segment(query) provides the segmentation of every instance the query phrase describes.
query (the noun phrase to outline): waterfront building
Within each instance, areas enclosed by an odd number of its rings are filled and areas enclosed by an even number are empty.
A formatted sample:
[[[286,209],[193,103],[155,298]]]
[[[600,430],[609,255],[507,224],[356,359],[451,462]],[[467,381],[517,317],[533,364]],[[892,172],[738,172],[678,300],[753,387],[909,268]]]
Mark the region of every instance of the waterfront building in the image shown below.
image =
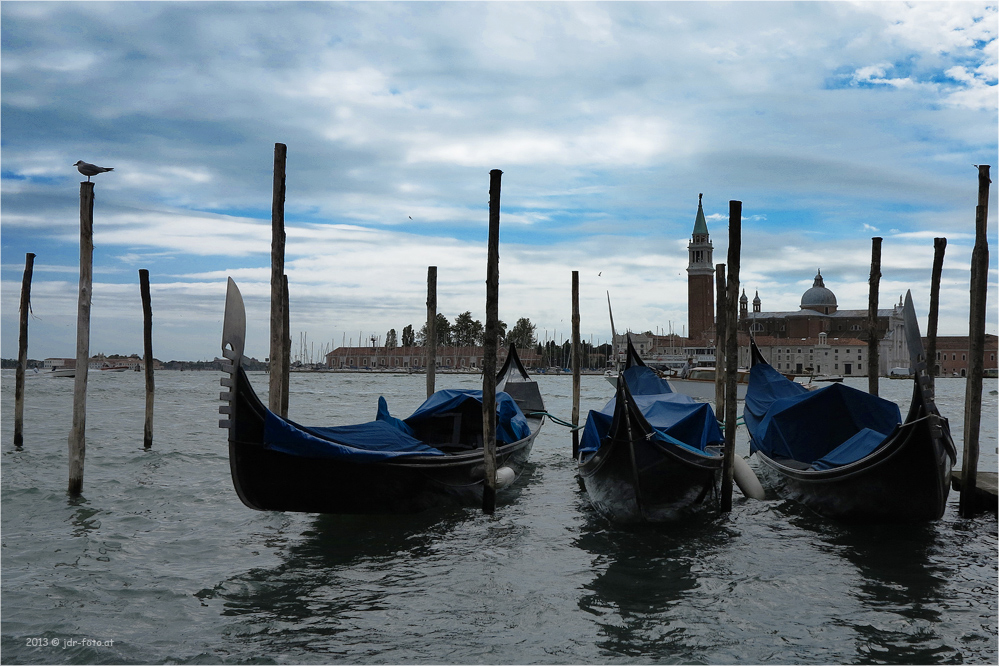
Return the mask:
[[[937,375],[943,377],[966,377],[968,369],[969,336],[942,336],[937,338],[936,369]],[[999,339],[996,335],[986,334],[985,339],[984,367],[987,375],[996,376],[997,362],[997,355],[999,355]],[[926,342],[924,337],[924,347]]]
[[[403,371],[426,370],[426,347],[369,347],[338,347],[326,355],[326,367],[334,370],[359,369],[369,369]],[[483,362],[484,348],[480,346],[457,347],[453,346],[442,346],[437,349],[436,368],[442,370],[478,372]],[[535,350],[518,350],[518,354],[523,364],[529,368],[538,366],[540,359]],[[498,364],[502,365],[506,358],[508,350],[501,346],[497,351]]]
[[[869,355],[867,342],[858,338],[844,337],[831,337],[824,332],[813,338],[797,338],[793,339],[768,336],[756,337],[756,342],[762,354],[774,368],[785,374],[816,376],[821,375],[867,376],[869,369],[867,360]],[[751,360],[748,344],[740,347],[739,355],[740,367],[750,367]]]

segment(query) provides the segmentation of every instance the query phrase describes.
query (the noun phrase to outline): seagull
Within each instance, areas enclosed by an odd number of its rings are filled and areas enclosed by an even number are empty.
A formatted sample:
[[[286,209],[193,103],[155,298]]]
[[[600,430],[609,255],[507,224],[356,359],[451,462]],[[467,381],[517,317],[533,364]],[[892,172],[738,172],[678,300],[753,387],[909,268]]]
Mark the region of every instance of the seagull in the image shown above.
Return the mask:
[[[113,171],[113,167],[102,167],[92,164],[87,163],[82,161],[78,161],[72,166],[76,166],[79,172],[87,177],[88,182],[90,181],[90,177],[100,174],[100,173]]]

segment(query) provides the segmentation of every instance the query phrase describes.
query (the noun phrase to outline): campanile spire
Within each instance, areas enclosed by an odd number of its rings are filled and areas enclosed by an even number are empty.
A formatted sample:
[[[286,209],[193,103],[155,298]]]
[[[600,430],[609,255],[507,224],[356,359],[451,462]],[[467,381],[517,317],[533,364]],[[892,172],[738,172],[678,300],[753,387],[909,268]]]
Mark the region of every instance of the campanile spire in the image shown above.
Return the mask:
[[[697,212],[690,242],[688,246],[688,337],[692,340],[703,340],[706,332],[714,327],[714,282],[713,247],[710,239],[702,204],[703,194],[699,194]]]

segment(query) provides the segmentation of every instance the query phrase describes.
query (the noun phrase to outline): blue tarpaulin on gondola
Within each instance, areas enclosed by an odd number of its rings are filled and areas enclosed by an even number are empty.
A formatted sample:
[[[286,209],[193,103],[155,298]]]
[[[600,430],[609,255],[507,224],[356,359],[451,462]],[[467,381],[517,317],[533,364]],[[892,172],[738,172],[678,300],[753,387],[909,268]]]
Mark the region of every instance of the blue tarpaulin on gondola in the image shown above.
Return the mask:
[[[673,393],[667,382],[658,376],[658,374],[649,367],[641,365],[635,365],[624,370],[623,373],[629,388],[633,395],[648,395]]]
[[[656,439],[703,453],[709,445],[720,445],[724,440],[711,406],[706,403],[699,403],[689,396],[671,392],[667,386],[665,391],[660,391],[660,385],[652,379],[665,384],[650,367],[634,366],[623,372],[635,404],[652,427],[657,430]],[[580,442],[579,449],[581,453],[595,452],[609,432],[612,425],[616,402],[615,396],[599,411],[590,410]]]
[[[361,424],[332,427],[305,427],[283,419],[268,411],[265,420],[264,440],[268,448],[293,455],[314,458],[348,458],[363,462],[373,462],[406,455],[445,455],[441,450],[428,446],[387,421],[378,420]]]
[[[901,421],[900,411],[895,403],[843,384],[837,383],[812,391],[786,378],[765,362],[752,367],[745,401],[744,420],[751,437],[751,452],[759,451],[771,458],[788,458],[810,464],[816,469],[826,469],[847,464],[869,455],[887,438]]]
[[[294,455],[319,458],[348,458],[363,462],[371,462],[409,455],[446,455],[442,451],[426,444],[415,437],[411,425],[440,413],[454,411],[468,400],[482,403],[482,390],[441,390],[432,395],[408,419],[400,420],[390,415],[384,398],[380,398],[375,421],[353,425],[330,427],[307,427],[282,419],[268,411],[265,418],[264,442],[267,448]],[[526,419],[514,400],[505,392],[497,392],[497,442],[512,443],[528,436],[531,431]]]
[[[446,389],[435,392],[409,417],[403,421],[412,428],[420,421],[441,413],[456,411],[464,402],[471,400],[482,404],[482,390]],[[517,404],[509,394],[499,391],[496,394],[496,406],[497,412],[496,435],[497,442],[512,443],[529,436],[531,427]]]

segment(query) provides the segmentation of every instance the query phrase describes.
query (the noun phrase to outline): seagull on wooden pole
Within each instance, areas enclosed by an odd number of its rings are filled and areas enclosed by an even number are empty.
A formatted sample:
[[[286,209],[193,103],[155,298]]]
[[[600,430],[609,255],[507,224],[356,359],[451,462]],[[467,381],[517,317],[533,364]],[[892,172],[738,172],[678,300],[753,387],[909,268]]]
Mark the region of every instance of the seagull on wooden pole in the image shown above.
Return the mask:
[[[91,177],[100,174],[100,173],[113,171],[113,167],[102,167],[92,164],[84,162],[82,160],[75,163],[73,166],[76,166],[79,172],[87,177],[87,181],[89,182]]]

